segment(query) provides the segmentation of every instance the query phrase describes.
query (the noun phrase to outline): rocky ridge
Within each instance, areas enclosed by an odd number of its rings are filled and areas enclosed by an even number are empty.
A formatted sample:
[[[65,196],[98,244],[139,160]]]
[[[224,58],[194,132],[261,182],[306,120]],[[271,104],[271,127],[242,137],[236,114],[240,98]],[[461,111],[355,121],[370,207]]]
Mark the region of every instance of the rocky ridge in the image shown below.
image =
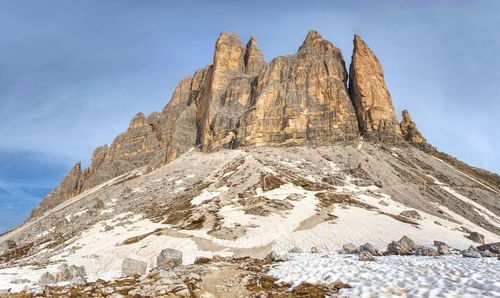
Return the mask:
[[[89,168],[82,170],[79,161],[57,188],[47,195],[30,217],[34,218],[74,196],[103,182],[142,166],[155,169],[171,161],[195,146],[206,152],[227,148],[264,146],[325,145],[357,139],[361,136],[370,141],[403,142],[403,138],[413,144],[426,144],[407,113],[403,115],[403,121],[400,126],[396,118],[390,95],[384,81],[381,64],[363,40],[357,34],[354,39],[354,50],[349,75],[341,51],[315,31],[310,31],[296,54],[274,58],[270,63],[266,63],[254,37],[244,46],[236,34],[222,32],[216,43],[213,63],[184,79],[177,85],[170,101],[161,112],[155,112],[146,116],[140,112],[133,118],[126,132],[119,135],[110,146],[101,146],[94,151]]]

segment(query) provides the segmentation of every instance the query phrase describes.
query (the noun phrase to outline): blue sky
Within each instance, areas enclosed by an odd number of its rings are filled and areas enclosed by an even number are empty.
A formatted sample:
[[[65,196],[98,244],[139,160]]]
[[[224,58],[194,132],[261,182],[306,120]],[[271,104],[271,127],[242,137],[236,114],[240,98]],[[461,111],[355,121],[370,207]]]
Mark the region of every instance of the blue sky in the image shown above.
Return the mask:
[[[295,53],[309,29],[315,29],[342,50],[348,64],[351,56],[353,33],[360,34],[382,62],[388,86],[397,110],[408,109],[425,137],[436,147],[470,164],[500,173],[500,133],[497,127],[500,109],[500,38],[497,31],[500,26],[500,1],[330,1],[278,1],[139,1],[135,0],[39,1],[3,0],[0,6],[0,177],[0,231],[20,223],[45,193],[54,187],[77,160],[87,165],[94,147],[110,143],[117,134],[125,129],[133,115],[139,111],[147,113],[162,109],[179,80],[211,62],[215,40],[221,31],[237,32],[245,43],[254,34],[268,62],[276,56]]]

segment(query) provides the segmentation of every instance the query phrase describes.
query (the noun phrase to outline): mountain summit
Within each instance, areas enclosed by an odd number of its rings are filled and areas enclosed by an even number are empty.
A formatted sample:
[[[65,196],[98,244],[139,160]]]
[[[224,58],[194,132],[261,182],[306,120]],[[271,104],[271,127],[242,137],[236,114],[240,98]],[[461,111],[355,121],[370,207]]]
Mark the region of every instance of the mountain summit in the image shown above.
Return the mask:
[[[500,253],[500,176],[469,166],[428,145],[407,110],[403,111],[401,123],[397,118],[379,60],[363,40],[355,35],[351,66],[348,73],[341,51],[315,31],[310,31],[295,54],[276,58],[267,63],[253,36],[245,45],[235,33],[222,33],[216,41],[213,63],[180,81],[164,110],[147,115],[139,112],[112,144],[99,147],[94,151],[90,166],[84,169],[77,163],[54,191],[45,198],[22,226],[0,236],[0,289],[33,292],[44,288],[43,295],[66,296],[107,296],[116,293],[129,296],[168,297],[260,297],[263,292],[271,292],[280,297],[322,297],[342,291],[353,297],[390,293],[407,285],[404,295],[415,296],[430,295],[475,296],[498,288],[495,281]],[[437,294],[427,286],[431,284],[452,284]],[[459,254],[467,258],[478,258],[479,262],[464,260]],[[317,281],[320,285],[302,284],[306,281]],[[478,270],[485,274],[476,279]]]
[[[328,145],[360,139],[399,143],[407,140],[412,143],[425,144],[424,137],[403,136],[403,131],[408,132],[407,116],[399,125],[388,89],[385,84],[381,64],[365,42],[357,34],[354,39],[354,48],[349,75],[347,71],[341,51],[315,31],[310,31],[296,54],[273,59],[270,63],[266,63],[254,37],[250,39],[245,48],[237,34],[222,32],[216,42],[213,63],[182,80],[177,86],[171,99],[161,113],[155,112],[146,117],[142,113],[136,114],[127,131],[118,136],[111,145],[97,148],[92,157],[90,166],[81,172],[79,163],[71,170],[58,187],[43,200],[38,209],[33,211],[31,218],[35,218],[56,205],[90,188],[141,166],[148,166],[153,169],[165,165],[192,148],[198,148],[203,151],[213,151],[225,148],[248,148],[261,146]],[[418,132],[413,121],[411,132]]]

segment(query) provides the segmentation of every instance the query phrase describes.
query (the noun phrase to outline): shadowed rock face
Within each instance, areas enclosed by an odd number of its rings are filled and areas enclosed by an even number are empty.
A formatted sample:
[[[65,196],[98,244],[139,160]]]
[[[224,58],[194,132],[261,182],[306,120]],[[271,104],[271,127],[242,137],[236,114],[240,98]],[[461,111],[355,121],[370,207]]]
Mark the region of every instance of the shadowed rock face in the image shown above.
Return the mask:
[[[315,31],[310,31],[295,55],[277,57],[267,64],[253,36],[244,47],[238,36],[232,33],[222,33],[216,42],[213,63],[179,82],[169,102],[161,112],[155,112],[146,117],[141,112],[133,118],[127,130],[118,136],[111,145],[98,147],[93,154],[90,166],[82,172],[79,162],[56,189],[50,193],[30,216],[35,217],[83,191],[140,167],[157,168],[175,159],[192,148],[197,147],[204,151],[212,151],[224,148],[301,145],[326,145],[356,139],[363,135],[367,140],[401,141],[401,128],[405,130],[405,138],[412,143],[418,143],[421,137],[413,122],[403,121],[401,127],[396,118],[389,93],[385,84],[380,63],[359,36],[355,37],[353,59],[350,70],[350,89],[347,88],[347,72],[341,51]]]
[[[385,84],[383,72],[380,62],[363,40],[357,35],[355,35],[354,42],[354,49],[350,69],[350,82],[349,87],[350,93],[356,112],[360,130],[365,137],[370,140],[392,141],[400,139],[401,135],[400,127],[396,117],[390,94]]]

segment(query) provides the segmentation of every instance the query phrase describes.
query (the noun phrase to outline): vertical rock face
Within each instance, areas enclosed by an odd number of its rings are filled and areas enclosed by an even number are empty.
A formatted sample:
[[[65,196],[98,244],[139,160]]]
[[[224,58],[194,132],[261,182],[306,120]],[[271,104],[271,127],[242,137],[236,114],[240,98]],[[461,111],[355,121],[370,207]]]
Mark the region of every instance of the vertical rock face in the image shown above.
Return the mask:
[[[249,86],[249,80],[241,76],[245,71],[245,61],[244,63],[245,49],[242,43],[237,35],[232,33],[222,33],[219,37],[216,43],[215,52],[209,82],[208,90],[197,99],[197,104],[199,111],[197,114],[199,126],[198,130],[199,134],[198,138],[202,147],[210,150],[222,147],[227,143],[232,142],[233,131],[237,118],[242,112],[248,98],[245,94]]]
[[[58,187],[45,198],[37,209],[32,212],[33,218],[67,199],[108,180],[140,167],[158,168],[194,147],[207,151],[244,146],[328,145],[336,142],[357,139],[362,134],[369,140],[402,140],[402,129],[408,142],[417,143],[425,142],[406,112],[401,125],[397,121],[389,93],[385,84],[381,66],[374,54],[357,35],[354,41],[354,50],[350,72],[350,85],[347,89],[347,72],[341,51],[315,31],[310,31],[296,54],[276,58],[267,64],[253,36],[244,47],[237,34],[222,33],[216,42],[213,63],[179,82],[169,102],[161,112],[155,112],[146,116],[140,112],[133,118],[127,130],[116,138],[111,145],[98,147],[93,154],[90,166],[82,172],[80,162],[71,170]]]
[[[316,31],[310,31],[299,50],[295,55],[276,58],[262,69],[254,82],[254,87],[251,92],[251,98],[250,105],[241,119],[238,134],[238,144],[248,146],[314,144],[324,144],[342,140],[349,140],[359,136],[356,117],[346,88],[347,74],[344,61],[340,50],[324,39]]]
[[[246,45],[246,49],[244,58],[245,64],[245,73],[251,74],[258,73],[265,64],[264,58],[262,53],[257,44],[255,37],[252,36]]]
[[[369,140],[392,141],[396,141],[400,139],[401,135],[400,127],[398,122],[389,92],[385,84],[383,72],[380,62],[363,40],[357,35],[355,35],[354,42],[354,49],[350,69],[349,91],[356,111],[360,130],[364,137]]]
[[[412,119],[408,111],[403,109],[402,113],[402,117],[403,119],[400,124],[401,129],[403,136],[404,139],[410,143],[417,144],[422,144],[426,143],[426,139],[422,136],[417,127],[415,123]]]

